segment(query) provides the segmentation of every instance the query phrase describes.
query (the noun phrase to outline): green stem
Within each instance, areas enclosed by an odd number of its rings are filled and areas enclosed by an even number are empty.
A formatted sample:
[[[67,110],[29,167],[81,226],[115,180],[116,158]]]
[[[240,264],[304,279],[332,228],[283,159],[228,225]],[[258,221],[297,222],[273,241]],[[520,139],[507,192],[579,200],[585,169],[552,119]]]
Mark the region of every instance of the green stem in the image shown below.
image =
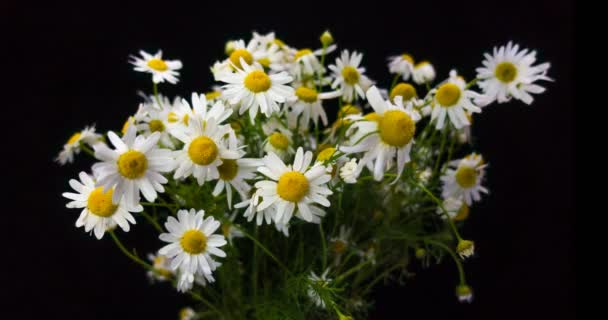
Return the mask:
[[[275,255],[262,244],[254,237],[252,236],[242,228],[238,226],[234,225],[237,229],[238,229],[257,246],[276,263],[280,266],[283,270],[291,275],[291,271],[279,260],[277,259]]]
[[[173,205],[165,203],[158,203],[144,202],[140,202],[140,204],[144,206],[155,207],[161,207],[171,209],[178,207],[177,205]]]
[[[459,273],[459,278],[461,286],[462,285],[466,285],[466,280],[465,276],[464,269],[460,260],[457,256],[453,250],[446,245],[438,241],[427,239],[426,242],[433,245],[440,247],[450,254],[456,265]]]
[[[159,98],[158,91],[158,87],[157,83],[153,82],[153,93],[157,103],[160,109],[162,106],[162,105]]]
[[[163,231],[162,227],[159,225],[155,218],[151,216],[144,211],[142,211],[141,214],[149,222],[158,232],[162,233]]]
[[[466,84],[465,89],[465,90],[468,89],[477,83],[479,80],[480,79],[476,78],[470,81],[470,82]]]
[[[446,141],[447,139],[447,133],[448,129],[446,125],[443,130],[442,133],[439,154],[436,160],[436,162],[433,171],[433,176],[435,176],[438,170],[444,150]]]
[[[115,234],[114,231],[108,231],[115,243],[118,247],[125,255],[138,264],[147,269],[150,270],[154,271],[154,270],[153,266],[147,263],[138,257],[127,250]]]
[[[389,92],[390,94],[390,91],[394,88],[398,81],[401,75],[400,74],[396,74],[393,79],[391,83],[391,84]]]
[[[324,231],[322,224],[323,223],[319,223],[319,230],[322,248],[322,270],[325,270],[327,265],[327,246]]]
[[[400,267],[403,267],[399,264],[398,264],[394,266],[390,268],[389,268],[383,272],[373,280],[363,289],[362,294],[363,295],[372,288],[378,282],[383,279],[396,269]]]
[[[223,313],[207,300],[203,297],[197,293],[192,291],[188,291],[188,293],[192,298],[201,302],[207,306],[210,309],[218,314],[218,315],[223,316]]]
[[[443,213],[445,218],[448,222],[454,234],[458,241],[461,241],[462,239],[456,227],[453,222],[444,206],[442,201],[439,199],[429,190],[422,184],[417,181],[412,180],[414,184],[418,186],[420,188],[439,206]]]
[[[92,149],[83,142],[80,142],[80,149],[82,150],[89,155],[94,158],[96,158],[95,155],[94,150]]]
[[[364,261],[355,266],[344,273],[337,278],[336,278],[335,282],[338,283],[340,282],[351,274],[357,271],[370,262],[368,261]]]

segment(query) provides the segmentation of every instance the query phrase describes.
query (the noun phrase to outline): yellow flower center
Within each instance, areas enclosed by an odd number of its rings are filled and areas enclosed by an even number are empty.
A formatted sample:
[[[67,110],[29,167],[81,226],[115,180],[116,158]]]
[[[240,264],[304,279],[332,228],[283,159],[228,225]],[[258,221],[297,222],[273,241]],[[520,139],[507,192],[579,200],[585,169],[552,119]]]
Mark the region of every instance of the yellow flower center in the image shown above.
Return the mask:
[[[194,255],[199,254],[205,251],[207,244],[207,237],[201,231],[194,229],[186,231],[183,235],[180,240],[180,244],[183,250],[188,253]]]
[[[160,59],[156,59],[156,58],[148,61],[147,65],[152,69],[158,71],[166,71],[168,68],[167,64],[162,60]]]
[[[129,150],[121,155],[118,159],[117,164],[119,173],[126,178],[131,179],[136,179],[142,177],[145,173],[148,166],[148,161],[145,155],[138,151],[133,150]]]
[[[308,193],[309,189],[309,184],[308,180],[302,173],[295,171],[291,171],[283,174],[279,179],[277,186],[277,192],[279,196],[283,199],[287,201],[294,202],[298,202]]]
[[[339,254],[344,253],[346,250],[347,246],[345,242],[341,240],[337,240],[333,242],[333,249],[334,253]]]
[[[459,100],[461,95],[461,91],[459,87],[455,84],[451,83],[446,83],[439,87],[436,94],[436,98],[440,105],[444,107],[449,107],[455,105]]]
[[[237,67],[241,69],[243,68],[240,62],[240,58],[244,58],[242,59],[250,66],[253,62],[253,57],[250,52],[245,49],[239,49],[235,50],[230,54],[229,59],[233,65],[234,64]]]
[[[154,119],[156,120],[151,120],[148,125],[151,132],[160,132],[164,131],[165,127],[162,121],[160,120]]]
[[[328,147],[319,152],[319,153],[317,157],[317,161],[322,162],[324,162],[330,159],[334,153],[335,153],[336,149],[332,147]]]
[[[68,139],[67,144],[70,145],[75,144],[80,138],[82,133],[78,132],[76,133],[75,133]]]
[[[342,75],[344,79],[345,82],[350,85],[353,85],[358,83],[360,75],[357,69],[351,66],[347,66],[342,69]]]
[[[271,81],[268,75],[264,71],[258,70],[251,71],[245,78],[244,83],[245,87],[250,91],[254,93],[264,92],[268,90],[271,86]]]
[[[457,183],[463,188],[470,188],[476,185],[478,173],[474,167],[464,166],[460,166],[457,170],[455,174],[455,178]]]
[[[302,86],[297,88],[295,93],[298,98],[303,101],[307,103],[312,103],[317,101],[317,99],[318,95],[316,90],[306,87]]]
[[[303,56],[310,54],[313,54],[312,50],[307,48],[299,50],[295,53],[294,59],[297,60]]]
[[[518,71],[516,67],[513,63],[509,62],[503,62],[499,64],[498,64],[495,69],[495,75],[497,79],[504,83],[509,83],[515,79],[518,73]]]
[[[221,92],[219,91],[211,91],[206,93],[205,96],[207,100],[213,100],[219,98],[221,96]]]
[[[125,135],[129,127],[130,123],[133,118],[134,117],[129,117],[124,123],[122,127],[121,132],[124,136]]]
[[[378,123],[379,134],[381,138],[386,144],[397,147],[401,147],[409,143],[413,138],[415,131],[415,123],[407,113],[399,110],[389,110],[381,117]]]
[[[414,60],[412,56],[408,54],[402,54],[401,56],[403,60],[405,60],[412,64],[414,64]]]
[[[283,134],[278,132],[274,132],[269,138],[269,143],[275,148],[281,150],[285,150],[287,149],[289,145],[289,141],[287,137]]]
[[[258,60],[257,60],[263,67],[268,68],[269,68],[271,63],[270,59],[265,57],[266,58],[262,58]]]
[[[339,112],[340,115],[345,116],[349,115],[353,115],[361,113],[361,111],[359,107],[352,105],[348,104],[343,106],[342,107]]]
[[[176,113],[172,112],[169,112],[167,116],[167,121],[170,123],[174,123],[179,121],[179,118]]]
[[[192,162],[199,165],[208,165],[212,163],[217,157],[219,152],[216,144],[213,140],[206,136],[199,136],[192,141],[188,149],[188,154]]]
[[[103,187],[98,187],[91,192],[88,198],[87,203],[87,207],[89,211],[95,215],[102,217],[109,217],[113,215],[118,207],[112,203],[113,188],[104,193],[103,191]]]
[[[242,127],[240,123],[236,121],[232,121],[231,123],[230,121],[230,126],[234,131],[238,133],[239,132],[242,130]]]
[[[396,96],[402,96],[403,101],[407,101],[417,96],[417,93],[415,87],[408,83],[403,83],[403,82],[398,84],[391,90],[390,94],[390,98],[393,102]]]
[[[430,62],[426,61],[422,61],[420,62],[414,66],[416,67],[414,68],[418,68],[428,65],[430,65]]]
[[[238,171],[238,165],[236,161],[237,160],[229,159],[222,159],[222,164],[217,168],[221,179],[227,181],[231,181],[237,175]]]
[[[364,119],[369,120],[367,121],[372,121],[379,122],[380,118],[381,118],[378,114],[374,112],[367,113],[369,114],[364,115]]]
[[[456,214],[453,218],[453,220],[458,221],[463,221],[467,219],[469,215],[470,211],[470,209],[465,202],[463,204]]]
[[[230,233],[231,228],[231,224],[229,223],[223,223],[221,227],[222,233],[225,237],[228,237]]]
[[[272,43],[277,45],[279,48],[283,48],[285,45],[285,43],[281,40],[277,38],[275,38],[272,42]]]

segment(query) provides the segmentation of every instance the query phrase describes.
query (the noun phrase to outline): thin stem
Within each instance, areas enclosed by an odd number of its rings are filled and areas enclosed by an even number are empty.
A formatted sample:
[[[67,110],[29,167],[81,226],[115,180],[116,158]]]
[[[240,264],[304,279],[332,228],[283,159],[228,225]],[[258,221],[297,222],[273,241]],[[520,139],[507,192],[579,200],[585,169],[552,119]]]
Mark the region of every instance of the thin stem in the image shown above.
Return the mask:
[[[455,143],[456,139],[454,138],[453,137],[450,143],[450,145],[448,148],[448,154],[446,162],[446,164],[449,164],[452,159],[454,148]],[[447,167],[447,166],[445,166],[442,170],[442,175]]]
[[[242,228],[236,225],[233,226],[235,227],[241,231],[244,235],[252,241],[266,254],[285,271],[290,274],[291,274],[291,272],[282,262],[277,259],[275,255],[262,244],[254,237],[252,236]]]
[[[140,204],[144,206],[155,207],[162,207],[172,209],[178,207],[177,205],[173,205],[165,203],[158,203],[144,202],[140,202]]]
[[[203,297],[197,293],[192,291],[188,291],[188,293],[192,298],[201,302],[204,304],[213,311],[222,316],[223,316],[223,313],[207,300]]]
[[[461,236],[460,236],[458,231],[447,211],[444,206],[442,201],[439,199],[429,190],[422,184],[417,181],[412,180],[414,184],[415,184],[425,192],[440,208],[441,209],[444,216],[451,228],[458,241],[462,240]]]
[[[338,283],[347,277],[351,274],[357,271],[370,262],[368,261],[364,261],[355,266],[344,273],[337,278],[336,279],[336,283]]]
[[[82,142],[80,142],[80,149],[82,150],[89,155],[94,158],[95,158],[95,154],[93,149],[92,149],[84,143]]]
[[[465,89],[465,90],[468,89],[474,85],[479,81],[479,78],[476,78],[470,81],[470,82],[466,84]]]
[[[378,276],[367,285],[362,291],[363,295],[372,288],[378,282],[383,279],[390,274],[390,273],[398,268],[402,267],[402,265],[398,264],[388,269],[387,269]]]
[[[442,133],[440,147],[439,154],[436,160],[436,162],[433,171],[433,175],[434,177],[437,172],[440,164],[442,156],[444,151],[445,145],[447,138],[447,126],[443,129]]]
[[[252,273],[252,285],[251,283],[253,294],[253,302],[257,304],[257,287],[258,283],[257,281],[258,275],[257,268],[258,264],[257,253],[258,249],[256,243],[257,239],[255,242],[254,240],[253,254]],[[259,233],[258,229],[258,225],[254,226],[255,238],[257,238]]]
[[[400,74],[396,74],[393,79],[391,83],[390,89],[389,91],[393,89],[397,83],[399,79],[400,75],[401,76]]]
[[[115,234],[114,231],[108,231],[115,243],[118,247],[125,255],[138,264],[149,270],[155,271],[154,270],[153,266],[140,259],[140,258],[133,254],[128,251],[121,242]]]
[[[450,255],[454,261],[458,269],[460,282],[461,286],[466,284],[466,280],[465,276],[464,269],[460,260],[456,255],[454,251],[446,245],[438,241],[428,239],[424,241],[426,242],[436,246],[440,247],[450,254]]]
[[[159,107],[162,107],[162,105],[159,98],[158,91],[158,86],[156,82],[153,82],[153,93],[157,103]]]
[[[324,231],[323,227],[321,223],[319,223],[319,230],[322,247],[322,270],[325,270],[327,265],[327,246]]]
[[[162,227],[159,224],[154,217],[151,216],[144,211],[142,211],[141,214],[149,222],[158,232],[162,233],[163,231]]]

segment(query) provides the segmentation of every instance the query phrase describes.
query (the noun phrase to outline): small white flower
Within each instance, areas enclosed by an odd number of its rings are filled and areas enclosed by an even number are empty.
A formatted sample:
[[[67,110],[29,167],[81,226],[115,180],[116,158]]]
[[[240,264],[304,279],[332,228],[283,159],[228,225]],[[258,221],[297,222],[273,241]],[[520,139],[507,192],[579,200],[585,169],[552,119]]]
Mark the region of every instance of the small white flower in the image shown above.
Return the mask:
[[[192,308],[186,307],[184,308],[182,308],[179,312],[179,320],[193,320],[197,319],[196,313],[195,312]]]
[[[311,119],[315,126],[318,126],[319,118],[324,126],[327,126],[328,121],[326,113],[322,105],[322,100],[338,98],[342,93],[339,91],[334,91],[330,92],[318,93],[316,89],[303,86],[299,86],[295,91],[295,97],[289,102],[293,120],[299,119],[299,128],[306,129],[309,127]]]
[[[473,153],[460,160],[451,161],[448,168],[445,173],[441,178],[443,185],[443,189],[442,194],[443,198],[451,198],[464,199],[465,203],[470,206],[473,201],[479,201],[481,197],[479,193],[488,193],[487,189],[481,185],[485,174],[485,167],[486,167],[481,156]]]
[[[212,193],[216,197],[220,195],[222,191],[226,190],[227,200],[229,209],[232,209],[232,189],[234,188],[238,193],[242,199],[245,199],[251,188],[251,187],[246,180],[251,180],[255,178],[255,174],[258,167],[263,165],[263,163],[260,159],[248,158],[241,158],[242,154],[239,154],[239,158],[235,159],[223,159],[222,164],[217,167],[219,174],[219,179]]]
[[[142,104],[141,108],[146,111],[138,124],[136,126],[143,135],[147,137],[156,132],[160,132],[160,137],[159,142],[164,146],[171,149],[175,148],[174,142],[172,140],[169,131],[170,126],[173,124],[169,122],[169,115],[171,112],[171,104],[163,104],[160,107],[156,104]]]
[[[443,200],[443,207],[447,213],[450,219],[461,221],[460,220],[465,220],[469,213],[469,208],[466,203],[460,199],[450,197]],[[447,219],[442,208],[438,207],[436,213],[440,215],[442,219]]]
[[[222,225],[221,229],[224,236],[228,241],[231,245],[234,238],[240,238],[244,236],[243,232],[237,227],[235,226],[234,221],[236,217],[237,213],[236,210],[232,215],[228,215],[228,213],[225,213],[224,216],[226,219]]]
[[[414,69],[414,60],[411,55],[405,53],[400,55],[389,57],[389,72],[392,74],[397,74],[401,75],[403,80],[406,81],[412,76]]]
[[[325,287],[331,283],[332,279],[327,277],[329,271],[328,267],[319,277],[313,270],[307,279],[312,282],[317,286]],[[309,298],[314,302],[317,307],[324,308],[327,306],[320,296],[313,285],[310,285],[307,291]]]
[[[363,74],[365,72],[365,68],[360,67],[360,65],[363,55],[362,53],[353,52],[351,56],[348,50],[344,50],[339,58],[336,59],[336,65],[330,65],[329,68],[333,73],[334,80],[331,85],[333,89],[340,87],[343,99],[348,102],[353,101],[357,95],[362,98],[365,96],[365,91],[372,85],[372,81]]]
[[[147,277],[152,281],[156,281],[163,282],[169,280],[173,274],[173,272],[170,268],[170,259],[163,255],[158,254],[148,254],[148,261],[152,262],[152,266],[154,270],[147,271]]]
[[[356,183],[357,181],[358,176],[357,171],[357,160],[356,158],[352,158],[347,162],[340,168],[340,176],[344,181],[345,183],[352,184]]]
[[[436,128],[439,130],[444,127],[446,116],[455,128],[459,129],[470,124],[466,115],[466,111],[478,113],[482,110],[471,101],[482,97],[477,93],[466,89],[466,84],[463,78],[458,76],[455,70],[451,70],[449,79],[443,82],[438,88],[431,91],[434,95],[432,103],[432,108],[431,119],[436,121]]]
[[[266,153],[272,153],[276,154],[279,158],[283,160],[287,159],[287,156],[295,152],[292,146],[293,142],[292,139],[292,135],[291,131],[281,128],[277,131],[271,132],[266,139],[263,144],[263,148]]]
[[[74,133],[68,140],[61,151],[56,159],[55,159],[59,164],[64,165],[67,163],[72,163],[74,159],[74,155],[79,154],[81,150],[80,143],[85,143],[92,146],[99,142],[102,136],[95,132],[95,126],[85,127],[82,131]]]
[[[151,55],[143,50],[139,52],[143,59],[135,56],[131,56],[132,60],[129,62],[134,65],[134,70],[137,71],[151,73],[153,76],[153,83],[160,83],[166,81],[172,84],[177,84],[179,74],[176,70],[182,69],[182,63],[178,60],[162,60],[162,51],[159,50],[155,55]]]
[[[474,254],[474,242],[469,240],[462,240],[462,239],[458,242],[456,250],[459,255],[462,259],[465,259],[473,256]]]
[[[459,285],[456,289],[456,294],[459,301],[459,302],[464,303],[471,303],[473,300],[473,294],[472,290],[468,285],[462,284],[463,285]]]
[[[427,61],[423,61],[418,63],[414,66],[413,75],[413,79],[416,84],[420,84],[429,83],[433,81],[436,77],[436,73],[434,68],[432,64]]]
[[[294,75],[296,79],[301,79],[307,76],[313,76],[319,74],[323,74],[325,71],[325,69],[317,57],[333,52],[336,48],[336,45],[329,45],[325,50],[319,49],[314,51],[308,48],[306,48],[299,50],[292,50],[291,54],[293,63],[290,68],[290,74]]]

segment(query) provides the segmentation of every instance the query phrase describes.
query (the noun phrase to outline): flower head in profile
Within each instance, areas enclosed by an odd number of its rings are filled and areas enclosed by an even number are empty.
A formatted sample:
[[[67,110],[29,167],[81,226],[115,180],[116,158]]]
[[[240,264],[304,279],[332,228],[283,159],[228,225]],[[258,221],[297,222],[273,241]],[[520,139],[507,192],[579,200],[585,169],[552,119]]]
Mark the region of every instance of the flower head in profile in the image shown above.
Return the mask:
[[[404,54],[389,57],[389,73],[394,74],[401,75],[402,79],[406,81],[412,76],[414,69],[414,60],[412,56],[407,53],[402,53]]]
[[[74,159],[74,155],[79,154],[81,150],[81,143],[84,143],[90,146],[92,146],[99,142],[101,138],[101,135],[97,134],[94,125],[90,127],[86,127],[81,131],[75,133],[70,137],[57,157],[56,160],[59,164],[64,165],[68,163],[72,163]]]
[[[176,71],[182,69],[182,63],[178,60],[164,60],[162,57],[162,51],[159,50],[156,54],[152,55],[142,50],[140,52],[141,58],[136,56],[131,56],[131,60],[130,63],[134,65],[134,71],[144,72],[152,74],[154,83],[160,83],[166,81],[172,84],[176,84],[179,80],[178,79],[179,73]]]
[[[414,66],[413,73],[413,77],[412,75],[413,81],[417,84],[421,84],[428,83],[432,82],[435,78],[436,74],[435,70],[433,66],[430,62],[426,61],[421,61]]]

